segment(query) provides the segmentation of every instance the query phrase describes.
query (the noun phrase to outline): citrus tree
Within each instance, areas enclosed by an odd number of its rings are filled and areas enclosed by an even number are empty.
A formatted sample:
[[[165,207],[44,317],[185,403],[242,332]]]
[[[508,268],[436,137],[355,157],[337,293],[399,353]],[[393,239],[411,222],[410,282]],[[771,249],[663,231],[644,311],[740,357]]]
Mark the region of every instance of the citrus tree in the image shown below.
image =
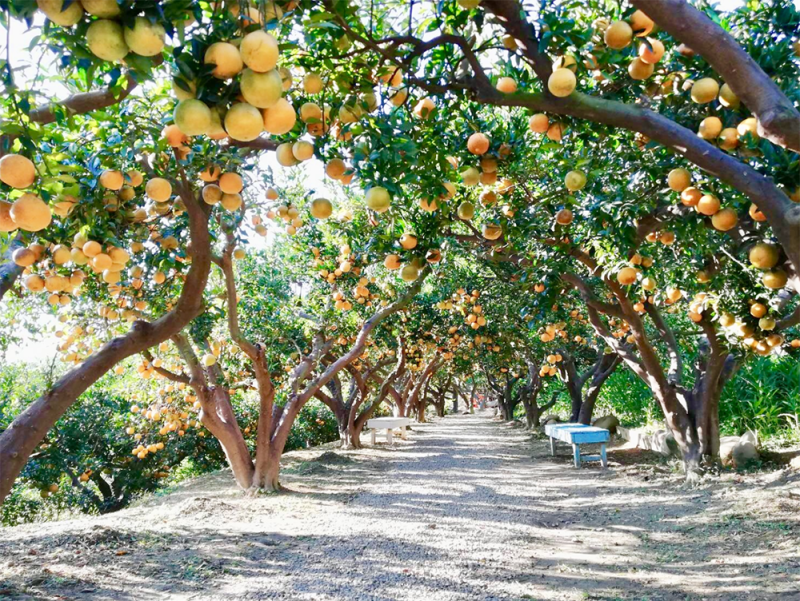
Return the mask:
[[[561,373],[579,420],[592,413],[592,397],[620,361],[647,383],[674,433],[690,471],[718,450],[718,400],[722,388],[749,355],[793,352],[799,320],[800,225],[797,9],[787,0],[757,3],[726,14],[681,0],[631,0],[630,4],[550,2],[526,6],[516,0],[461,0],[388,6],[332,0],[220,1],[11,0],[2,6],[5,22],[27,23],[35,37],[25,65],[5,59],[0,181],[8,201],[0,201],[0,293],[46,294],[50,312],[65,324],[60,349],[71,370],[0,433],[0,497],[5,496],[31,453],[82,392],[126,358],[143,353],[137,374],[171,376],[203,424],[220,440],[242,488],[278,488],[278,460],[298,412],[315,395],[332,406],[348,439],[358,441],[358,424],[386,398],[423,420],[431,379],[444,382],[482,361],[487,382],[506,377],[502,398],[524,403],[534,424],[541,378]],[[458,261],[498,280],[487,298],[496,300],[495,319],[484,315],[486,282],[422,290],[427,277],[459,269]],[[241,258],[259,236],[267,236],[270,252],[286,244],[299,278],[259,278],[274,263]],[[255,441],[248,442],[230,396],[241,373],[253,376],[248,388],[260,398]],[[287,299],[306,314],[281,317],[272,331],[259,331],[260,320]],[[309,192],[308,175],[319,160],[324,167],[324,186],[336,192]],[[187,410],[169,410],[170,431],[185,431]],[[53,103],[49,91],[56,79],[69,96]],[[282,188],[262,152],[274,150]],[[352,396],[341,392],[344,373],[352,383]],[[683,374],[690,359],[696,374]]]

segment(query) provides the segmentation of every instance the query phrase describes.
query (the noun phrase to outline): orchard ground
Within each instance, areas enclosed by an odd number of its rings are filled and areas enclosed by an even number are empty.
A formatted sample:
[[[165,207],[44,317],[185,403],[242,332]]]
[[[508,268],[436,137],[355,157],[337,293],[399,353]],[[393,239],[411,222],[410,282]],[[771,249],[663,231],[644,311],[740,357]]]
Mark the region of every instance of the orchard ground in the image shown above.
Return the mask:
[[[546,439],[495,421],[489,413],[451,416],[415,427],[408,440],[353,452],[319,448],[285,454],[283,480],[287,493],[253,498],[239,493],[228,470],[202,477],[114,514],[0,529],[0,596],[11,599],[112,599],[475,600],[503,599],[582,600],[796,600],[800,584],[800,474],[786,470],[741,474],[725,473],[694,488],[685,488],[682,475],[667,461],[648,452],[618,448],[610,452],[610,469],[602,472],[594,463],[574,471],[567,450],[553,460]]]

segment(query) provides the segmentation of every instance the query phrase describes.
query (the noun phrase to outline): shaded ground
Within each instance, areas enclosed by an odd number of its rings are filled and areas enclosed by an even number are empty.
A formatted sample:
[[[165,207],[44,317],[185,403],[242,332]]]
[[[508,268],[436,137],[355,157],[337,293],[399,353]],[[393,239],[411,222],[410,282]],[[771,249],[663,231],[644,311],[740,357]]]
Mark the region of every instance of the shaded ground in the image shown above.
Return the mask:
[[[710,600],[741,601],[800,599],[800,497],[800,480],[786,471],[738,476],[730,473],[697,489],[684,489],[675,468],[649,452],[621,450],[610,452],[610,470],[603,472],[594,464],[572,470],[567,448],[554,460],[545,441],[482,416],[452,416],[415,427],[408,440],[361,451],[339,452],[303,451],[287,454],[283,481],[292,493],[248,499],[234,489],[228,471],[201,478],[113,515],[0,529],[0,596],[12,599],[141,600],[177,599],[407,600]]]

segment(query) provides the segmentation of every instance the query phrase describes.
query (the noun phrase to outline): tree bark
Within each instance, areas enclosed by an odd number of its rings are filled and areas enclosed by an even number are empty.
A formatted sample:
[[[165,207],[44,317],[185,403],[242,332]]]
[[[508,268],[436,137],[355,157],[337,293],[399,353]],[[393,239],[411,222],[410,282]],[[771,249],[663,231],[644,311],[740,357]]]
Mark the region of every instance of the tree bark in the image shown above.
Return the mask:
[[[584,377],[578,373],[577,365],[573,356],[565,350],[561,350],[562,360],[558,365],[561,378],[564,383],[571,400],[571,408],[570,423],[577,423],[583,403],[583,387],[585,383]]]
[[[203,424],[220,443],[235,479],[240,488],[247,490],[253,487],[255,470],[248,448],[234,414],[228,390],[220,385],[211,387],[199,387],[197,395],[201,405],[200,420]]]
[[[416,412],[417,416],[417,421],[421,423],[425,423],[425,408],[426,400],[424,395],[422,395],[422,391],[433,374],[440,367],[439,356],[433,358],[419,375],[412,387],[409,395],[404,404],[409,409]]]
[[[727,352],[720,344],[712,324],[705,319],[700,323],[706,333],[706,338],[701,342],[698,352],[694,388],[686,393],[688,409],[700,443],[702,454],[712,462],[717,462],[719,455],[720,438],[719,425],[719,402],[724,386],[736,372],[740,364],[734,355]]]
[[[594,408],[596,402],[603,385],[616,369],[620,362],[619,356],[615,354],[603,354],[598,365],[598,369],[593,371],[591,381],[583,399],[578,417],[577,422],[586,425],[590,425],[592,421]]]
[[[256,468],[254,484],[253,489],[269,493],[281,491],[280,478],[280,461],[285,443],[281,444],[271,441],[267,446],[266,452],[263,455],[263,460],[258,464]]]
[[[531,430],[540,426],[540,418],[542,414],[556,403],[558,398],[558,393],[553,394],[551,401],[540,407],[538,404],[538,398],[544,383],[539,373],[540,365],[535,361],[529,358],[525,360],[528,368],[528,378],[520,393],[520,397],[524,407],[526,419],[526,429]]]

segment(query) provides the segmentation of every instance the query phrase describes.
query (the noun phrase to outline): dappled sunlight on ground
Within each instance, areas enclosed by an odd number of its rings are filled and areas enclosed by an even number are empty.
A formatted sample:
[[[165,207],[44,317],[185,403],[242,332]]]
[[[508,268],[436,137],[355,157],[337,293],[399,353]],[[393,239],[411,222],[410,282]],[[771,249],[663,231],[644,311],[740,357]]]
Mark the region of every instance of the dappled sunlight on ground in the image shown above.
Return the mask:
[[[407,440],[354,451],[335,451],[348,460],[329,465],[314,461],[320,450],[299,451],[286,455],[283,481],[290,493],[250,498],[235,489],[228,471],[207,476],[114,515],[0,530],[0,586],[10,598],[139,599],[446,600],[542,599],[721,600],[800,599],[799,502],[786,494],[797,482],[784,475],[723,478],[696,489],[683,488],[680,474],[654,455],[610,452],[611,469],[602,471],[595,462],[575,470],[567,448],[551,459],[547,441],[482,415],[457,415],[430,424],[415,424]]]

